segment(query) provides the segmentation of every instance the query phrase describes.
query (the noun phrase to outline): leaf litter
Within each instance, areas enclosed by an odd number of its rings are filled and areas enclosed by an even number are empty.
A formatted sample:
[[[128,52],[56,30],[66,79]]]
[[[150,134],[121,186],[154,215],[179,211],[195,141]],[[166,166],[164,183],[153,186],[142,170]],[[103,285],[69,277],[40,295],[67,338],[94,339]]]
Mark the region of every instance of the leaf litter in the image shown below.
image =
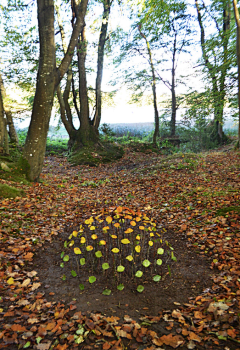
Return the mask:
[[[191,349],[240,349],[239,317],[240,281],[239,255],[240,221],[239,187],[240,175],[239,152],[223,152],[207,153],[195,157],[194,167],[190,167],[186,154],[174,158],[174,166],[162,156],[133,153],[129,151],[124,158],[111,166],[103,165],[93,169],[86,166],[71,167],[64,158],[47,157],[40,183],[29,186],[19,185],[27,193],[25,198],[2,199],[0,206],[1,218],[0,235],[1,280],[0,289],[0,348],[71,349],[77,347],[84,349],[162,349],[174,348]],[[171,237],[175,246],[184,240],[187,254],[195,254],[196,260],[200,258],[208,264],[213,281],[205,288],[197,292],[189,288],[188,302],[180,303],[176,293],[176,300],[169,309],[159,309],[155,314],[149,315],[147,306],[142,308],[142,313],[138,318],[129,316],[127,306],[119,318],[116,310],[113,316],[98,311],[90,312],[77,311],[76,301],[65,303],[58,299],[58,295],[53,293],[39,276],[40,272],[32,268],[36,254],[43,254],[66,231],[102,208],[115,208],[120,205],[143,211],[153,218]],[[10,181],[1,180],[2,183],[11,184]],[[196,274],[195,286],[200,277]]]

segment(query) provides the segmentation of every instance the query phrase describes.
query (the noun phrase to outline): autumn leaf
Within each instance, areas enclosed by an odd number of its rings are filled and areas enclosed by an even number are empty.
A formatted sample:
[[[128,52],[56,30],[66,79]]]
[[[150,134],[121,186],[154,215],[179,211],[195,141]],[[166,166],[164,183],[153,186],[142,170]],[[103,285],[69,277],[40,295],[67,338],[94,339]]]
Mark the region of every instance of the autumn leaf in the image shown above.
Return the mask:
[[[22,326],[19,324],[15,324],[11,326],[12,331],[17,332],[25,332],[28,330],[23,326]]]
[[[74,253],[77,254],[81,254],[82,253],[80,249],[81,248],[75,247],[74,248]]]

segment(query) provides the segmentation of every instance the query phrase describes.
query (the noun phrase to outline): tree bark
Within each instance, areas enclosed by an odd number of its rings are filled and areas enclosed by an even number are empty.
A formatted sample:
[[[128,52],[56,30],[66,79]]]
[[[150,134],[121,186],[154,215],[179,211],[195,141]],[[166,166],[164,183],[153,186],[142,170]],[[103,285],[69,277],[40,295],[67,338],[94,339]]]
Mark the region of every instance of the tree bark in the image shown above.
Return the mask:
[[[177,34],[175,30],[174,43],[173,47],[172,66],[172,80],[171,87],[172,103],[172,107],[171,126],[171,136],[174,137],[176,133],[176,112],[177,108],[176,104],[176,100],[175,81],[175,64],[176,50],[176,46]]]
[[[102,105],[101,98],[101,88],[103,71],[104,51],[107,33],[109,17],[112,1],[108,0],[103,0],[103,4],[104,8],[101,29],[99,38],[98,51],[97,73],[96,82],[95,92],[96,102],[96,108],[94,117],[93,124],[96,130],[98,130],[100,124],[101,116],[101,109]]]
[[[153,144],[156,145],[157,143],[157,136],[159,136],[159,116],[157,104],[156,87],[156,78],[154,66],[152,58],[151,50],[150,45],[145,35],[141,30],[141,26],[139,25],[138,27],[140,35],[142,36],[146,43],[148,53],[152,76],[152,85],[153,97],[154,113],[155,119],[154,117],[155,123],[155,128],[153,138]]]
[[[78,62],[79,78],[79,88],[80,110],[80,127],[77,133],[77,147],[85,146],[89,146],[90,144],[94,144],[98,143],[98,135],[90,119],[89,111],[89,107],[87,87],[86,71],[85,64],[87,49],[87,43],[85,33],[85,29],[83,26],[79,39],[77,49]]]
[[[40,47],[39,70],[38,68],[37,83],[31,119],[24,150],[24,158],[28,161],[30,168],[27,174],[28,179],[32,181],[37,181],[41,172],[44,160],[47,136],[51,114],[53,103],[53,99],[56,89],[67,70],[71,62],[75,47],[77,43],[78,36],[83,26],[88,0],[82,0],[80,7],[79,14],[75,23],[67,51],[59,67],[56,69],[54,22],[54,0],[37,0],[38,10],[38,20]]]
[[[5,128],[4,111],[3,102],[1,90],[0,91],[0,153],[2,153],[4,152],[4,148],[5,132]]]
[[[9,130],[9,134],[11,142],[17,145],[19,144],[18,136],[16,130],[14,126],[13,119],[10,107],[6,104],[4,100],[6,99],[6,91],[4,86],[3,79],[1,73],[0,74],[0,88],[2,97],[3,107],[7,119],[7,123]]]
[[[237,1],[235,0],[233,0],[233,7],[236,25],[237,36],[236,45],[237,55],[238,73],[238,106],[239,114],[238,123],[239,121],[238,128],[238,148],[240,148],[240,26],[239,11],[237,5]]]

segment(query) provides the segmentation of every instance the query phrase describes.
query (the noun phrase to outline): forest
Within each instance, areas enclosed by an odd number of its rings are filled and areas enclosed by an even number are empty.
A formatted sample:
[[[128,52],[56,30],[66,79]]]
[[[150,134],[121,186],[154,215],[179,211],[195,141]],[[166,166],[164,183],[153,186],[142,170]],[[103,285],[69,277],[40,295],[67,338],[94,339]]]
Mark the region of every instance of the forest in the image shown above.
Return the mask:
[[[63,350],[67,349],[156,350],[182,349],[211,350],[240,350],[240,149],[240,20],[237,0],[193,0],[125,0],[2,0],[0,4],[0,320],[0,349]]]

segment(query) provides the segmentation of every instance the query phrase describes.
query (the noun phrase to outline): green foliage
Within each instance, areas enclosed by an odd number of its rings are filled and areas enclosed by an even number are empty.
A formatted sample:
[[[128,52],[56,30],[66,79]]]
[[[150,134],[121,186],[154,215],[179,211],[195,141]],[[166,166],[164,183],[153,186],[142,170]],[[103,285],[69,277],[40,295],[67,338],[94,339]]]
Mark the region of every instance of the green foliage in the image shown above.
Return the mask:
[[[25,196],[25,195],[24,191],[11,186],[9,186],[5,184],[0,184],[0,198],[13,198]]]
[[[73,231],[64,245],[64,251],[60,254],[64,262],[70,262],[71,270],[75,260],[77,264],[76,269],[69,272],[69,276],[75,277],[77,276],[83,287],[86,279],[86,274],[88,274],[88,280],[90,284],[96,282],[99,278],[104,277],[104,283],[110,288],[114,286],[119,290],[123,290],[128,280],[134,280],[137,284],[140,282],[145,283],[151,280],[160,282],[163,271],[162,266],[168,263],[176,261],[171,245],[162,238],[164,231],[160,234],[157,229],[155,223],[144,214],[124,207],[119,207],[112,212],[104,209],[100,215],[92,216],[80,225],[79,231]],[[110,295],[112,290],[107,288],[103,292],[104,295]],[[143,288],[139,284],[136,288],[138,292],[142,292]]]
[[[46,152],[46,154],[49,155],[66,155],[66,154],[68,150],[68,139],[54,138],[47,137]]]

